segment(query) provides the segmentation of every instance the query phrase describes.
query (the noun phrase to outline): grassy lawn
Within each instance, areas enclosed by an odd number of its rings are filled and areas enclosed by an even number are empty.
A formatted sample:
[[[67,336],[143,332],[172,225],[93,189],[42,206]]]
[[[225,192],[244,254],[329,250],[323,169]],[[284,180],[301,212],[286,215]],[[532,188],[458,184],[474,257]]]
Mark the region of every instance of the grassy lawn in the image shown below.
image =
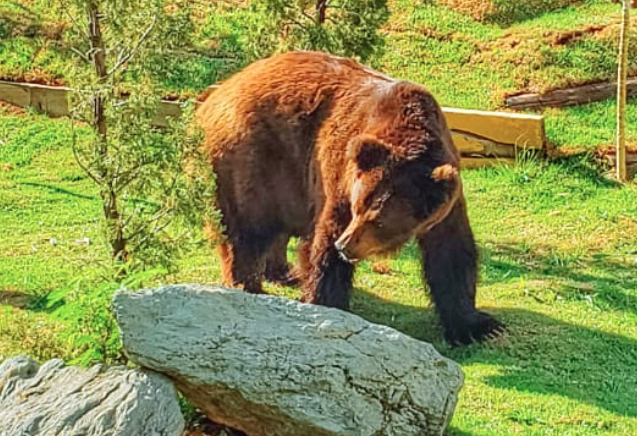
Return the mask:
[[[365,261],[358,270],[351,310],[369,320],[393,327],[409,335],[432,343],[444,354],[461,363],[467,379],[449,434],[454,436],[559,435],[634,436],[637,432],[637,233],[637,184],[620,187],[601,177],[599,169],[582,157],[547,163],[524,158],[514,169],[496,168],[463,172],[471,220],[482,254],[478,304],[507,323],[507,335],[492,343],[455,349],[444,345],[428,296],[422,289],[417,250],[411,245],[387,263],[389,274],[373,272],[373,264]],[[535,92],[615,77],[619,7],[605,0],[428,0],[424,1],[390,0],[391,19],[382,30],[386,46],[368,63],[393,75],[423,83],[431,89],[443,105],[474,109],[501,110],[505,96],[522,91]],[[78,277],[98,280],[99,264],[109,257],[99,226],[100,202],[95,188],[75,164],[70,145],[71,131],[67,120],[53,120],[0,106],[0,309],[0,357],[25,352],[40,359],[77,357],[77,350],[63,335],[67,325],[39,304],[47,295]],[[52,0],[11,0],[0,3],[0,77],[63,85],[71,65],[68,19]],[[197,2],[197,30],[191,51],[169,58],[170,74],[160,79],[167,93],[192,95],[243,66],[245,2]],[[544,110],[549,141],[563,148],[591,148],[614,143],[615,102],[610,100],[573,108]],[[162,281],[216,283],[220,275],[217,257],[205,244],[196,244],[181,266],[181,272]],[[628,141],[637,147],[637,99],[631,100],[628,111]],[[299,297],[296,289],[268,286],[270,292],[290,298]],[[637,16],[630,65],[632,74],[637,74]]]
[[[381,30],[385,40],[383,52],[367,61],[373,66],[398,77],[423,83],[430,88],[444,105],[472,109],[501,109],[506,95],[522,92],[536,92],[615,77],[619,28],[619,6],[606,0],[575,1],[571,0],[433,0],[418,2],[407,0],[389,0],[391,14],[389,20]],[[73,55],[69,48],[69,17],[51,0],[10,0],[0,4],[0,78],[50,83],[64,83],[73,63]],[[171,72],[161,79],[167,93],[192,95],[235,71],[247,62],[245,51],[245,24],[249,17],[247,2],[229,0],[224,2],[198,2],[195,11],[197,29],[189,53],[177,53],[166,61]],[[613,143],[614,128],[613,101],[608,101],[571,109],[542,111],[547,118],[547,135],[557,146],[578,147],[608,146]],[[630,102],[628,138],[631,145],[637,146],[637,101]],[[637,74],[637,17],[634,17],[630,70],[631,74]]]
[[[506,336],[491,344],[452,349],[444,344],[428,299],[420,284],[416,247],[407,246],[397,259],[389,261],[390,274],[373,273],[371,264],[365,261],[357,272],[352,311],[369,320],[391,326],[410,335],[433,343],[442,353],[461,363],[467,379],[451,428],[450,435],[634,435],[637,431],[637,403],[633,400],[637,378],[637,236],[637,185],[619,187],[599,177],[596,169],[580,157],[566,162],[545,163],[527,160],[513,169],[500,168],[468,171],[463,173],[472,223],[482,254],[479,305],[504,320],[508,327]],[[0,352],[4,356],[25,352],[40,358],[73,357],[76,350],[63,340],[64,323],[36,306],[41,297],[79,276],[89,278],[98,273],[94,265],[108,257],[98,226],[100,207],[95,190],[75,165],[69,145],[70,130],[67,120],[51,120],[31,114],[13,115],[4,110],[0,114],[0,221],[3,231],[0,248]],[[215,283],[219,277],[218,258],[204,245],[194,246],[179,275],[164,279],[173,282]],[[269,286],[271,292],[291,298],[298,297],[298,290]],[[90,237],[90,246],[81,240]]]

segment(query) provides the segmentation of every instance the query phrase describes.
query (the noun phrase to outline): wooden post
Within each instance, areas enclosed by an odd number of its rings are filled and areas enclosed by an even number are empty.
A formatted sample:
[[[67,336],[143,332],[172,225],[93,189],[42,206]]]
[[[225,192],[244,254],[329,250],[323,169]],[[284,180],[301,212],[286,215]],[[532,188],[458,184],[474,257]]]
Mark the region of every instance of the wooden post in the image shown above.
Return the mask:
[[[617,120],[616,166],[616,172],[618,180],[622,182],[627,181],[626,158],[626,111],[627,89],[628,54],[630,31],[630,12],[631,2],[628,0],[622,0],[622,21],[619,52],[618,83]]]

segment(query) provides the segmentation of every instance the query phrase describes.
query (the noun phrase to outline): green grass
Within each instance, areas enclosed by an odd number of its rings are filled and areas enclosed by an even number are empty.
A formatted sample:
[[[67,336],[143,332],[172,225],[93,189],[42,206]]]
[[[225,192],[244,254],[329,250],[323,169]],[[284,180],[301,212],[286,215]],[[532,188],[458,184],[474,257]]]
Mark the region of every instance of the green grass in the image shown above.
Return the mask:
[[[463,108],[497,110],[502,108],[505,96],[524,91],[535,92],[597,80],[611,80],[616,76],[619,6],[605,0],[574,1],[570,0],[444,0],[417,2],[409,0],[390,0],[390,20],[382,30],[385,38],[384,51],[368,62],[394,76],[423,83],[432,90],[443,105]],[[69,20],[51,0],[11,0],[0,5],[0,77],[45,82],[64,81],[72,60],[72,53],[68,49],[70,30],[59,25]],[[197,23],[192,50],[166,59],[168,72],[159,79],[168,94],[195,94],[245,65],[245,28],[251,12],[242,3],[232,2],[197,2],[195,17]],[[600,115],[600,108],[612,108],[612,101],[599,104],[581,106],[577,109],[545,110],[548,139],[559,146],[589,148],[609,145],[614,135],[613,116]],[[637,25],[634,25],[630,60],[632,73],[637,73]],[[636,145],[637,123],[629,123],[631,144]],[[630,102],[631,113],[637,111],[637,101]]]
[[[471,221],[482,255],[478,304],[507,323],[507,335],[493,343],[455,349],[445,346],[428,297],[421,287],[417,250],[411,244],[389,263],[391,274],[373,273],[371,262],[364,262],[357,272],[351,310],[371,321],[388,325],[417,338],[432,342],[442,353],[461,363],[467,379],[449,434],[455,436],[544,435],[627,436],[637,435],[637,404],[633,396],[637,385],[637,226],[637,185],[619,187],[601,177],[596,167],[580,156],[549,164],[525,159],[514,169],[473,170],[463,174]],[[390,1],[392,16],[384,30],[386,49],[369,63],[393,75],[426,84],[445,106],[493,110],[499,108],[506,94],[526,90],[536,91],[590,80],[613,78],[619,7],[604,0],[573,2],[558,0],[519,2],[501,0],[427,1]],[[0,277],[0,356],[26,352],[40,359],[76,357],[77,351],[61,334],[67,325],[41,308],[41,299],[76,277],[98,279],[98,265],[109,257],[99,226],[100,203],[96,190],[73,162],[68,120],[52,120],[33,114],[13,116],[0,109]],[[11,1],[0,4],[0,77],[47,81],[64,80],[69,63],[64,32],[58,34],[56,24],[66,19],[50,0]],[[244,65],[242,32],[247,10],[232,4],[200,3],[197,44],[192,51],[169,60],[171,73],[161,78],[166,93],[195,93]],[[610,100],[573,108],[544,110],[548,139],[559,147],[590,148],[614,143],[614,102]],[[204,245],[197,245],[182,263],[180,273],[164,281],[214,284],[221,277],[217,257]],[[637,145],[637,100],[630,101],[628,116],[628,140]],[[268,286],[268,291],[290,298],[299,297],[297,289]],[[457,5],[490,6],[477,18]],[[590,26],[611,26],[604,30],[576,33]],[[632,56],[632,69],[637,72],[637,57]]]
[[[421,287],[417,248],[409,244],[396,259],[387,261],[392,273],[385,275],[371,272],[371,262],[364,262],[357,272],[351,310],[371,321],[387,325],[431,343],[445,355],[461,363],[467,378],[449,434],[457,436],[537,435],[633,436],[637,431],[637,404],[634,400],[634,388],[637,384],[637,250],[637,185],[618,186],[599,176],[596,168],[581,156],[567,161],[547,163],[524,159],[515,169],[494,168],[463,173],[471,220],[482,254],[478,304],[507,323],[507,335],[493,343],[454,349],[445,345],[428,297]],[[74,356],[76,351],[60,335],[66,325],[36,304],[44,296],[78,276],[90,278],[99,273],[95,265],[109,256],[98,227],[100,208],[95,189],[75,166],[68,142],[70,131],[68,120],[51,120],[32,114],[16,116],[0,112],[0,220],[3,230],[0,246],[0,354],[7,356],[24,351],[41,359]],[[182,272],[163,281],[216,283],[220,275],[217,257],[205,246],[196,246],[181,266]],[[268,291],[290,298],[299,297],[298,290],[269,286]],[[75,242],[85,237],[92,239],[89,246]]]
[[[590,148],[592,144],[600,147],[615,144],[615,129],[610,128],[616,121],[616,102],[612,99],[581,106],[577,106],[561,109],[547,109],[543,110],[547,135],[555,145],[582,148]],[[637,100],[632,100],[627,106],[627,140],[629,144],[637,145]]]

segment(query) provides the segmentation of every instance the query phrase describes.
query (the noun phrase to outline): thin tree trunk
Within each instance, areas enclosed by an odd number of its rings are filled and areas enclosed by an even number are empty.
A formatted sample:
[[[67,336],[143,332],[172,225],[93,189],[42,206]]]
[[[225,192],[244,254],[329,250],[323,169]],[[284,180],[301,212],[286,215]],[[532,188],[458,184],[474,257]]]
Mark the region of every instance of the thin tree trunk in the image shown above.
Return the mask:
[[[317,24],[322,25],[326,20],[326,14],[327,4],[328,0],[316,0],[317,22]]]
[[[104,214],[113,232],[110,243],[112,248],[112,255],[115,260],[126,260],[128,256],[122,223],[118,205],[118,200],[113,180],[106,174],[99,174],[103,184],[101,192]],[[108,72],[106,62],[105,48],[99,20],[99,8],[97,2],[90,2],[88,7],[90,43],[91,47],[91,58],[99,83],[104,84],[108,78]],[[103,96],[96,94],[93,99],[93,128],[98,134],[98,151],[100,159],[107,160],[108,156],[107,127]]]
[[[630,1],[625,0],[622,2],[623,8],[619,55],[618,82],[617,122],[617,133],[616,156],[617,177],[621,182],[626,181],[627,177],[626,162],[626,111],[627,89],[628,54],[630,31]]]
[[[108,77],[107,73],[105,51],[104,44],[99,19],[99,14],[98,5],[94,2],[90,2],[88,11],[89,19],[89,30],[92,62],[97,76],[100,83],[104,83]],[[99,133],[102,143],[100,147],[100,151],[105,152],[107,132],[106,120],[104,112],[104,103],[102,98],[99,94],[94,97],[93,106],[94,112],[93,127]]]

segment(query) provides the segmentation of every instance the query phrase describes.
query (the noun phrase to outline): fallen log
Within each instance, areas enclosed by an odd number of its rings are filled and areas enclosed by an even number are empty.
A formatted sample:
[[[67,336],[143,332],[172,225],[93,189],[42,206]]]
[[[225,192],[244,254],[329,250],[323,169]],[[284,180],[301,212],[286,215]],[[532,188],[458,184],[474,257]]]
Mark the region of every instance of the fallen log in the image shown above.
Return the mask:
[[[615,96],[617,92],[617,84],[614,82],[604,82],[563,89],[550,91],[543,94],[532,93],[512,96],[507,98],[505,102],[506,107],[514,109],[534,109],[546,107],[562,107],[578,105],[599,101]],[[637,77],[628,80],[627,87],[629,96],[637,96]]]
[[[626,162],[628,177],[633,178],[637,173],[637,151],[628,151],[626,155]],[[617,163],[616,154],[614,150],[611,151],[603,152],[596,154],[600,159],[611,167],[615,169]]]

